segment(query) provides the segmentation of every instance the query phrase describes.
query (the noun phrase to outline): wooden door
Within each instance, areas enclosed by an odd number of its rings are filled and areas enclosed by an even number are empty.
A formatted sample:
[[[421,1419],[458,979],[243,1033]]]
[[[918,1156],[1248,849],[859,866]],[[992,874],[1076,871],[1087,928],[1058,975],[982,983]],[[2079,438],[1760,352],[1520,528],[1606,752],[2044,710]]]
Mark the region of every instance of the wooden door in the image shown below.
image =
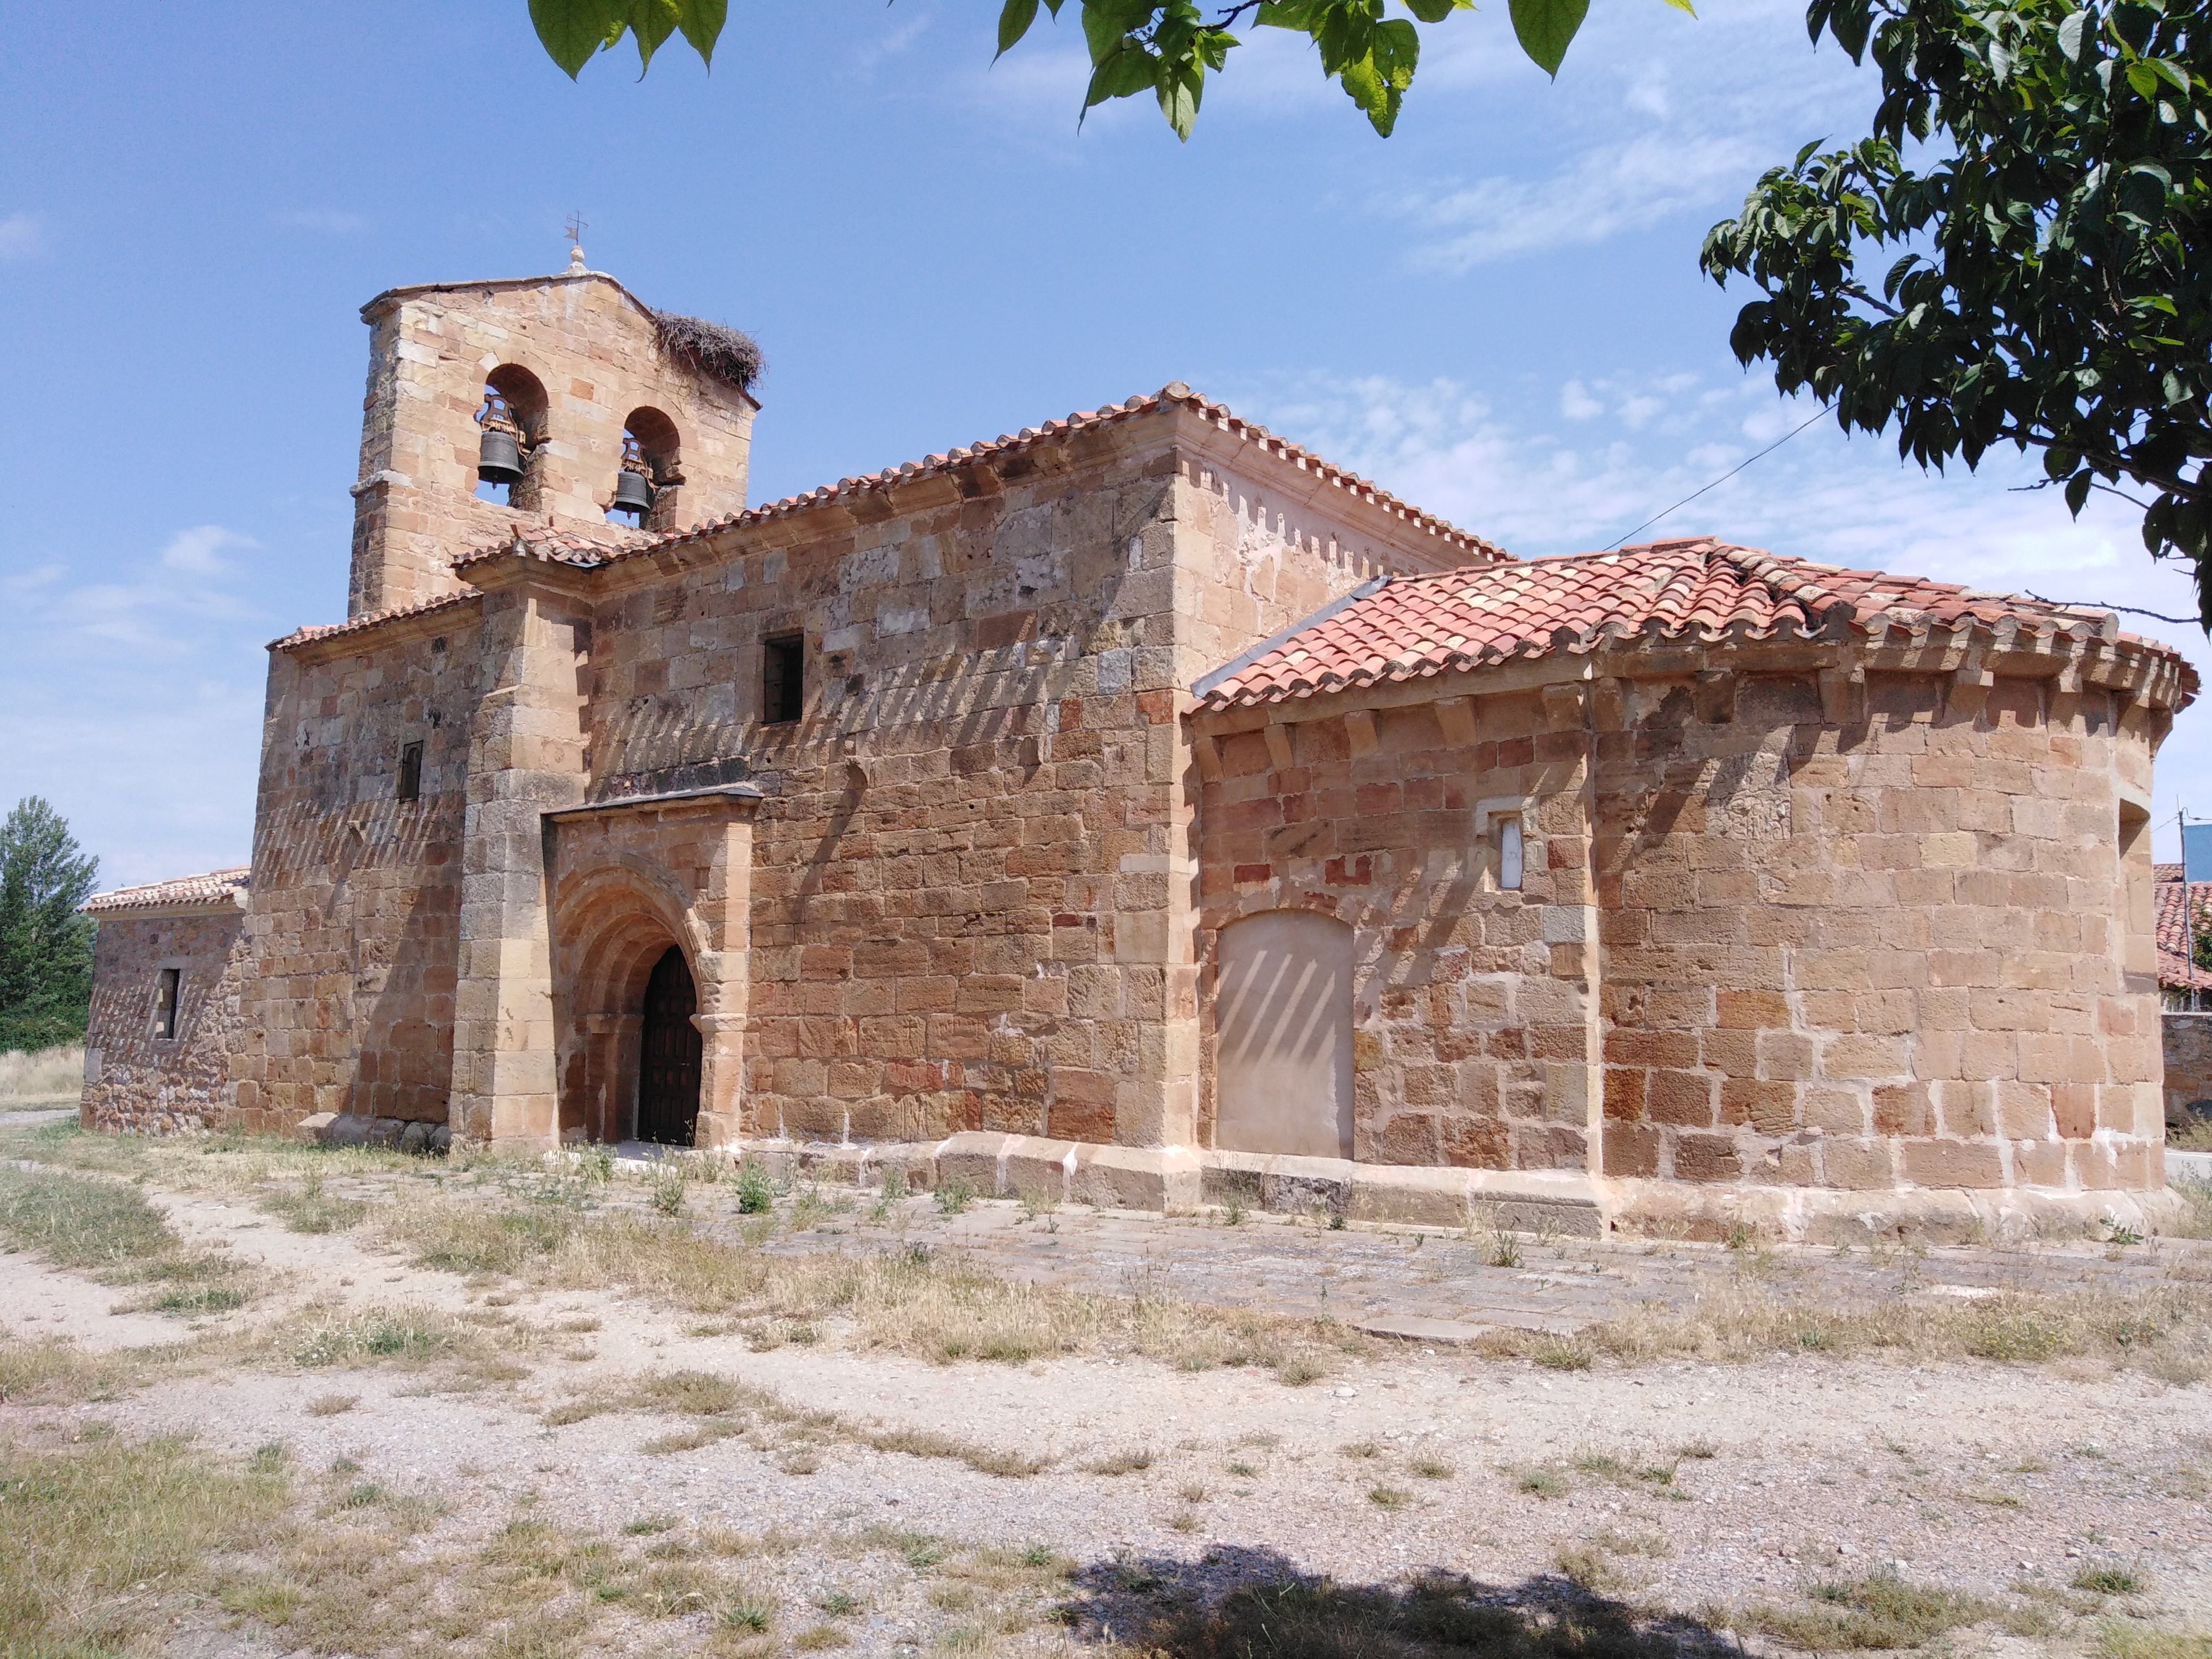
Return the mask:
[[[702,1062],[702,1038],[690,1018],[696,1010],[696,988],[681,949],[672,945],[653,969],[644,999],[637,1139],[681,1146],[694,1144]]]

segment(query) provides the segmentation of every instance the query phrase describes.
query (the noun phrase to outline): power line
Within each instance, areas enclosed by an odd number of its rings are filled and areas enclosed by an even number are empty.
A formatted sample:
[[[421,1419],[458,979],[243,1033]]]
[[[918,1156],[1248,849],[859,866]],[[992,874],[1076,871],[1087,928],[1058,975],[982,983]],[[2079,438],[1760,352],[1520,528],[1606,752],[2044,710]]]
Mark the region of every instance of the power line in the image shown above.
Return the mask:
[[[2182,626],[2200,625],[2202,618],[2171,616],[2142,608],[2101,602],[2068,602],[2056,601],[2029,591],[2026,596],[2039,602],[2071,609],[2105,610],[2146,617],[2171,624]]]
[[[1823,407],[1792,430],[1703,487],[1644,521],[1609,544],[1607,550],[1619,548],[1632,537],[1656,524],[1682,507],[1734,477],[1753,463],[1785,444],[1829,412]]]

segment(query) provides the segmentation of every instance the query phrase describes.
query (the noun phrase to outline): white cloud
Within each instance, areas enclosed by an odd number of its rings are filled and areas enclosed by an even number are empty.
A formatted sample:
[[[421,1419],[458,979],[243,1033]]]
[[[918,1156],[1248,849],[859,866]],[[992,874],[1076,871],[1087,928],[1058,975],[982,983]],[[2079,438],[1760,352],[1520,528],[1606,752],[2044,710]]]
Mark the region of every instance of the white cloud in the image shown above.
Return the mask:
[[[42,219],[30,213],[18,211],[0,218],[0,263],[30,258],[46,252],[47,246]]]
[[[205,525],[179,532],[165,547],[160,557],[164,567],[198,576],[227,574],[234,567],[219,556],[224,548],[252,548],[258,544],[249,538],[216,525]]]

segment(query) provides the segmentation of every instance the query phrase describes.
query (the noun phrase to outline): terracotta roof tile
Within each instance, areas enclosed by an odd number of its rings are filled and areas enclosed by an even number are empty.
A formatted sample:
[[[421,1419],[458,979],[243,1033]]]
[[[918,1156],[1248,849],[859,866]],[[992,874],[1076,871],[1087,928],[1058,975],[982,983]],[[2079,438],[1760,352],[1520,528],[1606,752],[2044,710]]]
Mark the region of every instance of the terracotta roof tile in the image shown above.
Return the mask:
[[[1581,655],[1622,636],[1670,643],[1764,639],[1789,635],[1838,637],[1900,629],[1911,633],[1970,621],[2000,633],[2125,641],[2112,613],[2075,609],[1923,579],[1825,565],[1702,538],[1650,544],[1610,552],[1474,566],[1447,572],[1390,578],[1376,590],[1279,641],[1255,658],[1198,682],[1202,707],[1248,706],[1564,652]],[[2193,694],[2197,679],[2184,665],[2183,680]]]
[[[2192,966],[2187,917],[2193,908],[2199,938],[2212,939],[2212,882],[2185,883],[2181,878],[2181,865],[2155,865],[2155,934],[2160,986],[2168,988],[2212,989],[2212,970]]]
[[[124,887],[95,896],[79,907],[82,913],[96,915],[193,903],[215,903],[228,899],[243,908],[251,874],[250,867],[241,866],[197,875]]]
[[[473,602],[483,597],[477,589],[471,587],[416,603],[362,615],[337,623],[304,626],[270,643],[270,649],[284,649],[375,628],[386,623]]]

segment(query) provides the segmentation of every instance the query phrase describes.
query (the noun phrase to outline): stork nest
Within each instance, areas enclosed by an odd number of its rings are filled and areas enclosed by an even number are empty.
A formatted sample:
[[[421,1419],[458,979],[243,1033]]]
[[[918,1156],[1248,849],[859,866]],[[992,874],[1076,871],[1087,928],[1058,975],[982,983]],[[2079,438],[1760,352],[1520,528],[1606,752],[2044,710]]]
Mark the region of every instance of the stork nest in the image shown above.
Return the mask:
[[[698,318],[655,311],[653,314],[658,344],[666,357],[708,378],[747,392],[766,367],[759,345],[749,336],[738,331]]]

